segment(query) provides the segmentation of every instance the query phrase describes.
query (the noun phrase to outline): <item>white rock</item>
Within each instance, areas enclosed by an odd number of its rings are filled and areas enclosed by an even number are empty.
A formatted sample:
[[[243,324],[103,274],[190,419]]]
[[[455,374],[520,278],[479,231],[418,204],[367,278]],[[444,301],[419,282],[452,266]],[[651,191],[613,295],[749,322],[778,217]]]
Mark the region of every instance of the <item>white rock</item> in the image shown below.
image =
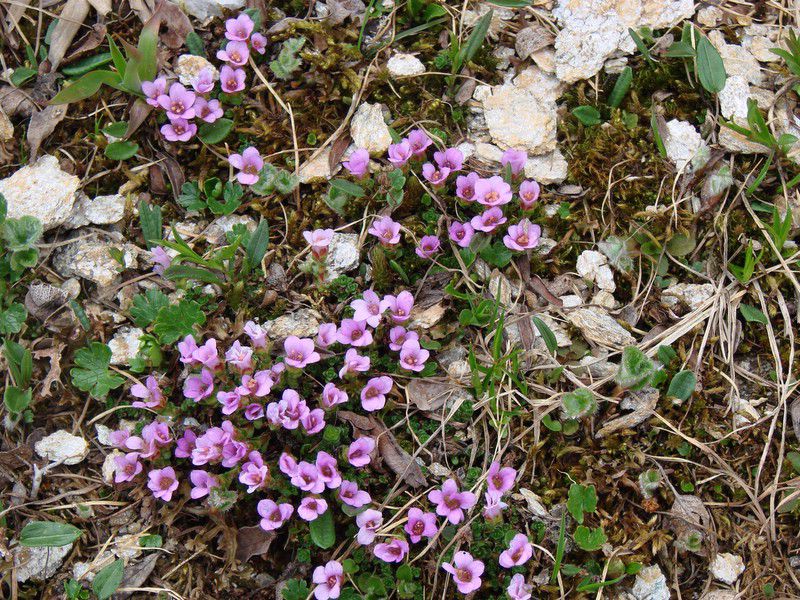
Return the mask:
[[[415,56],[410,54],[396,53],[391,57],[387,63],[388,70],[391,76],[396,77],[405,77],[419,75],[425,72],[425,65]]]
[[[380,104],[374,104],[364,103],[358,108],[351,121],[350,132],[355,146],[366,149],[372,157],[384,154],[392,143],[392,139],[389,129],[384,120],[383,109]]]
[[[116,449],[115,449],[106,456],[102,465],[101,470],[103,479],[106,484],[111,484],[113,483],[116,471],[116,463],[115,461],[116,457],[120,457],[124,456],[124,453]]]
[[[523,60],[530,57],[535,53],[551,45],[555,39],[551,31],[547,28],[541,25],[531,25],[519,31],[516,36],[515,41],[515,49],[518,56]]]
[[[755,98],[746,79],[740,75],[734,75],[727,78],[725,86],[718,95],[722,116],[733,121],[739,125],[749,127],[747,121],[747,102],[749,98]],[[752,142],[740,134],[722,125],[719,131],[719,142],[725,148],[734,152],[753,153],[768,153],[769,149],[763,145]]]
[[[99,288],[107,288],[117,282],[120,272],[123,268],[137,268],[139,248],[132,244],[112,241],[98,236],[80,237],[75,241],[55,251],[52,263],[55,270],[64,277],[80,277],[96,283]],[[116,261],[108,251],[112,248],[121,253],[123,265]]]
[[[101,196],[91,199],[83,193],[79,193],[77,201],[74,205],[71,215],[65,225],[70,228],[82,227],[90,224],[99,225],[108,225],[117,223],[125,217],[126,197],[120,194]]]
[[[733,585],[739,577],[745,571],[745,566],[741,557],[730,553],[721,553],[716,555],[709,567],[711,573],[714,578],[729,585]]]
[[[504,70],[509,68],[511,64],[511,58],[515,55],[514,49],[503,46],[495,48],[492,52],[492,56],[497,60],[496,64],[496,68],[500,70]]]
[[[550,153],[556,149],[556,102],[561,92],[561,87],[557,79],[536,67],[529,67],[515,78],[512,82],[492,87],[490,95],[483,100],[484,117],[487,129],[494,144],[502,148],[513,148],[519,150],[524,150],[533,155]]]
[[[689,122],[672,119],[667,124],[667,134],[663,140],[667,156],[676,166],[679,172],[691,172],[703,166],[708,160],[710,153],[708,146],[694,126]]]
[[[315,336],[319,328],[321,316],[316,310],[302,308],[296,311],[282,315],[273,321],[264,324],[269,336],[274,339],[282,339],[294,335],[298,337],[311,337]]]
[[[553,152],[539,156],[534,156],[529,158],[524,168],[525,176],[545,185],[560,183],[566,179],[568,172],[568,165],[563,155],[559,149],[553,150]]]
[[[694,0],[642,0],[642,12],[640,25],[655,29],[668,28],[685,19],[689,19],[694,15],[695,9],[695,4]]]
[[[301,183],[314,183],[327,181],[341,169],[341,164],[337,163],[331,171],[330,163],[330,148],[327,148],[313,159],[303,164],[299,170],[298,176]]]
[[[724,64],[728,77],[736,76],[740,76],[744,78],[750,83],[758,86],[763,85],[765,79],[764,72],[762,71],[758,62],[750,52],[742,46],[737,44],[727,44],[722,33],[718,30],[713,30],[708,35],[709,39],[719,52]]]
[[[0,142],[5,142],[9,141],[13,139],[14,133],[14,128],[12,123],[9,118],[3,110],[0,110]]]
[[[208,242],[214,245],[220,245],[226,243],[226,234],[231,231],[235,225],[245,225],[250,232],[254,231],[257,225],[253,218],[245,215],[240,215],[233,214],[222,216],[214,220],[205,230],[205,236]]]
[[[643,568],[637,575],[634,584],[630,591],[630,596],[636,600],[670,600],[671,595],[667,585],[666,578],[657,564]]]
[[[612,293],[615,291],[616,287],[612,271],[608,264],[606,256],[599,252],[591,250],[584,250],[578,258],[576,264],[576,270],[581,277],[587,280],[595,282],[599,289]]]
[[[0,193],[7,199],[7,217],[18,218],[25,215],[39,219],[45,231],[61,225],[68,219],[75,201],[75,195],[80,183],[79,178],[61,170],[57,159],[49,154],[40,158],[32,165],[23,167],[10,176],[0,181]]]
[[[16,572],[16,578],[18,582],[23,583],[30,580],[37,581],[43,581],[53,577],[60,567],[65,557],[72,551],[73,543],[64,546],[50,547],[35,547],[17,546],[12,550]]]
[[[68,465],[74,465],[80,463],[87,455],[89,450],[87,441],[81,437],[73,435],[64,430],[60,430],[42,439],[35,444],[35,451],[40,457],[45,458],[50,461]]]
[[[121,327],[115,334],[112,339],[107,343],[112,352],[110,363],[113,365],[129,365],[132,359],[137,356],[140,348],[140,337],[145,334],[142,329],[131,327]]]
[[[476,145],[472,143],[465,141],[456,146],[458,150],[462,152],[464,162],[470,158],[475,154],[476,150]]]
[[[343,274],[351,271],[359,266],[360,260],[359,236],[357,234],[343,233],[335,232],[331,239],[326,257],[326,272],[325,277],[326,281],[331,281]]]
[[[183,0],[178,3],[188,14],[193,16],[200,20],[205,20],[211,17],[217,17],[222,16],[223,10],[232,11],[240,9],[245,6],[245,0]]]
[[[555,51],[553,47],[548,47],[531,54],[531,58],[538,67],[547,73],[552,74],[556,73]]]
[[[587,306],[568,311],[566,317],[572,324],[580,330],[582,334],[588,341],[601,346],[620,348],[636,342],[633,336],[602,308],[594,306]]]
[[[95,424],[95,428],[97,436],[97,442],[103,445],[109,446],[113,445],[110,438],[110,435],[113,430],[110,428],[102,424]]]
[[[178,77],[181,84],[185,86],[191,86],[200,73],[208,68],[212,74],[212,80],[219,80],[219,73],[216,67],[204,57],[190,54],[183,54],[177,58],[175,66],[175,73]]]
[[[710,590],[702,596],[701,596],[700,600],[738,600],[740,597],[736,591],[732,590]]]
[[[696,310],[714,295],[716,289],[714,285],[710,283],[702,284],[691,284],[679,283],[669,287],[662,292],[662,300],[667,306],[672,307],[682,302],[692,310]]]
[[[724,12],[719,8],[715,6],[706,6],[699,9],[697,13],[697,19],[698,23],[707,27],[712,28],[717,26],[721,22],[724,17]]]

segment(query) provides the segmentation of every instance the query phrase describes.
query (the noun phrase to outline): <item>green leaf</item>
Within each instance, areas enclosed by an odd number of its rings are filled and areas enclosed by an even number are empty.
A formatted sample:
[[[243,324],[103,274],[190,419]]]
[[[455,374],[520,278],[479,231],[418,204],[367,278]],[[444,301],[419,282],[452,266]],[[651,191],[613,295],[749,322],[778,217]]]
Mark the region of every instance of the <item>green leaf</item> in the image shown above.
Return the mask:
[[[502,268],[509,264],[513,255],[512,251],[499,241],[481,250],[479,254],[482,259],[494,266]]]
[[[533,323],[542,337],[548,350],[552,353],[556,352],[558,347],[555,335],[548,325],[539,317],[533,316],[532,321]]]
[[[124,564],[122,558],[117,560],[105,567],[97,573],[92,583],[92,587],[99,600],[106,600],[110,598],[119,587],[122,581],[124,573]]]
[[[141,31],[138,43],[139,58],[138,63],[138,77],[140,81],[150,81],[156,78],[157,72],[157,52],[158,36],[157,32],[148,27],[144,27]],[[140,91],[140,87],[136,91]]]
[[[765,325],[768,324],[768,317],[759,309],[753,306],[742,303],[739,305],[739,309],[742,316],[747,322],[757,322]]]
[[[586,551],[594,551],[600,549],[605,543],[607,539],[602,527],[591,529],[582,525],[577,527],[573,537],[577,545],[582,549]]]
[[[106,157],[112,160],[123,161],[133,157],[139,150],[139,146],[137,143],[130,141],[115,141],[106,146],[104,153]]]
[[[223,201],[219,201],[217,196],[211,196],[207,198],[207,204],[212,213],[216,215],[228,215],[233,213],[241,204],[241,199],[244,194],[242,186],[237,182],[226,182],[223,187],[222,197]]]
[[[117,138],[123,138],[126,132],[129,124],[125,121],[118,121],[108,125],[101,130],[102,132],[110,137]]]
[[[38,71],[35,69],[24,67],[17,67],[13,72],[10,78],[10,82],[16,87],[20,87],[37,75]]]
[[[106,70],[97,70],[88,73],[61,90],[50,102],[50,104],[66,104],[76,102],[90,97],[97,93],[103,84],[115,87],[119,85],[121,81],[120,75]]]
[[[181,192],[177,199],[179,204],[188,210],[201,210],[207,206],[203,199],[201,190],[197,182],[189,181],[183,184],[181,188]]]
[[[164,274],[166,278],[172,281],[183,279],[191,279],[206,283],[220,285],[224,282],[217,274],[207,269],[188,265],[178,264],[174,264],[167,268]]]
[[[632,71],[631,67],[625,67],[620,74],[609,97],[608,103],[611,108],[618,108],[628,91],[632,82]]]
[[[494,14],[494,10],[489,10],[484,16],[479,19],[466,42],[459,53],[458,70],[460,70],[460,67],[472,59],[483,44],[487,34]]]
[[[677,233],[667,242],[666,247],[667,251],[673,256],[678,257],[686,256],[694,250],[696,246],[696,241],[693,234],[687,234]]]
[[[42,226],[40,222],[37,218],[28,215],[15,219],[7,219],[3,221],[1,231],[2,237],[6,242],[6,249],[13,252],[28,250],[37,243],[42,234]]]
[[[191,31],[186,37],[185,44],[190,54],[205,57],[206,54],[203,41],[195,31]]]
[[[574,482],[569,488],[567,504],[567,509],[577,523],[582,524],[584,520],[584,513],[591,513],[595,512],[597,504],[597,499],[596,490],[594,485],[585,486]]]
[[[305,581],[297,579],[290,579],[282,589],[281,593],[283,600],[306,600],[310,594],[309,587]]]
[[[106,35],[109,44],[109,48],[113,64],[119,75],[120,79],[123,77],[126,69],[126,62],[122,53],[117,45],[109,34]]]
[[[692,371],[682,370],[675,375],[671,381],[666,395],[686,401],[694,391],[697,382],[696,377]]]
[[[133,299],[130,312],[136,327],[145,328],[152,324],[156,319],[159,311],[163,308],[170,305],[169,299],[164,293],[157,289],[149,289],[143,294],[137,294]]]
[[[88,392],[94,397],[100,399],[104,398],[110,390],[120,387],[125,382],[123,378],[115,374],[111,374],[108,368],[112,354],[108,345],[98,342],[92,342],[86,347],[81,349],[76,352],[74,361],[77,366],[70,370],[73,385],[79,389]]]
[[[572,109],[572,113],[584,126],[591,126],[599,124],[602,122],[600,112],[595,107],[587,105],[582,105]]]
[[[6,310],[0,310],[0,334],[6,334],[17,333],[21,330],[27,316],[27,310],[22,304],[16,303],[12,303]]]
[[[621,387],[635,389],[642,387],[649,381],[655,370],[654,363],[638,348],[634,346],[628,346],[623,350],[622,359],[618,372],[615,378],[616,381]]]
[[[181,300],[178,304],[160,308],[154,327],[154,331],[162,344],[172,344],[181,338],[193,333],[195,325],[203,324],[206,318],[199,304],[193,301]]]
[[[32,370],[32,356],[30,350],[18,343],[11,340],[4,340],[3,353],[9,366],[14,383],[21,388],[27,388],[31,380]]]
[[[0,192],[0,225],[4,222],[7,216],[7,201],[4,195]]]
[[[62,67],[62,73],[68,77],[76,77],[87,73],[105,65],[112,61],[112,56],[110,52],[102,53],[86,57],[79,60],[68,66]]]
[[[13,414],[17,414],[21,413],[30,406],[32,399],[32,391],[30,388],[24,389],[14,386],[7,386],[4,391],[4,403],[8,411]]]
[[[350,181],[343,179],[335,179],[330,182],[331,188],[335,189],[342,193],[355,198],[362,198],[365,194],[364,188]]]
[[[150,205],[142,199],[138,206],[141,230],[147,247],[150,248],[157,246],[162,239],[162,214],[160,205]]]
[[[217,144],[226,138],[233,128],[234,122],[230,119],[224,118],[220,118],[212,123],[203,123],[198,130],[198,138],[206,144]]]
[[[248,260],[253,267],[255,267],[260,264],[266,252],[269,245],[269,227],[267,221],[261,219],[258,225],[245,245],[245,249]]]
[[[78,539],[82,534],[82,530],[70,524],[46,521],[34,521],[29,523],[25,526],[20,534],[19,543],[24,546],[31,547],[59,547],[67,545]]]
[[[334,525],[332,514],[332,510],[329,509],[309,524],[310,530],[310,536],[315,545],[323,549],[327,549],[333,546],[336,540]]]
[[[630,36],[633,40],[637,48],[642,54],[650,66],[656,64],[652,57],[647,46],[644,42],[640,35],[633,29],[629,27],[628,32]]]
[[[704,35],[700,35],[696,47],[696,57],[698,77],[702,86],[708,91],[712,93],[718,93],[724,88],[727,77],[723,61],[718,51]]]
[[[562,410],[566,418],[571,419],[578,419],[594,413],[597,408],[597,403],[593,393],[588,388],[580,388],[572,392],[565,394],[562,398]]]

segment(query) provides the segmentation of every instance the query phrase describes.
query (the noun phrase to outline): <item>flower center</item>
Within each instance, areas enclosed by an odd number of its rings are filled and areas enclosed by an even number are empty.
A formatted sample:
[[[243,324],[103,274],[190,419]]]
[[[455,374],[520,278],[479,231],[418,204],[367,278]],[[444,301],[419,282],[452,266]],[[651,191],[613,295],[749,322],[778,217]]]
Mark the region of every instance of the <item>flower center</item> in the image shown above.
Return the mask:
[[[463,582],[470,582],[472,579],[472,574],[469,570],[463,569],[456,569],[456,578]]]
[[[499,199],[499,195],[494,191],[490,191],[490,192],[486,194],[485,199],[491,202],[493,202]]]
[[[184,112],[185,108],[182,102],[178,101],[174,102],[173,101],[171,108],[173,113],[180,114]]]
[[[518,236],[517,241],[520,245],[525,245],[528,243],[529,239],[527,234],[523,233]]]
[[[447,497],[449,498],[445,499],[445,504],[449,509],[454,510],[460,508],[460,503],[458,499],[451,497]]]
[[[178,124],[174,124],[173,127],[174,132],[179,135],[183,134],[185,132],[185,128],[182,125]]]
[[[161,482],[160,486],[162,490],[169,490],[175,480],[171,478],[167,477],[164,477]]]
[[[245,166],[242,170],[244,173],[251,174],[257,174],[257,170],[255,166],[250,164]]]
[[[412,526],[412,530],[415,535],[421,535],[423,534],[425,525],[422,521],[418,521]]]
[[[362,332],[359,330],[357,329],[353,331],[351,335],[351,338],[355,340],[360,339]]]
[[[338,580],[336,576],[332,576],[328,577],[327,582],[328,587],[332,587],[331,588],[336,586],[338,582]]]

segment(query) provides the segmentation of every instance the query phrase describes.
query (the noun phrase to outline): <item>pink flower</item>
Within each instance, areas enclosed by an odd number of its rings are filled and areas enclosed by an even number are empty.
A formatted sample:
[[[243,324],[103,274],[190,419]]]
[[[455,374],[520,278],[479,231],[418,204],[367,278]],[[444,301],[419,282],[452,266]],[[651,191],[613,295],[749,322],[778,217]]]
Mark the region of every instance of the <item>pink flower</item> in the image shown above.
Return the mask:
[[[293,505],[286,503],[278,504],[270,499],[265,499],[258,502],[257,507],[257,512],[262,518],[259,523],[262,529],[266,531],[272,531],[281,527],[291,516],[294,510]]]
[[[251,146],[246,148],[241,154],[233,153],[228,158],[228,162],[235,168],[240,171],[235,176],[241,185],[254,185],[259,179],[259,174],[264,165],[264,162],[257,149]]]
[[[362,407],[365,410],[370,412],[381,409],[385,406],[386,400],[386,396],[392,389],[394,382],[389,376],[380,376],[369,379],[365,387],[362,389],[360,394]]]
[[[195,102],[196,94],[192,91],[187,90],[182,84],[176,82],[170,85],[168,94],[161,94],[158,98],[158,105],[165,110],[168,118],[172,121],[180,119],[189,120],[193,119],[195,115],[193,106]]]
[[[119,430],[111,431],[109,434],[109,441],[111,445],[120,449],[127,449],[126,442],[130,436],[130,432],[126,429],[121,429]]]
[[[296,336],[289,336],[284,342],[285,357],[284,361],[288,366],[301,369],[305,367],[309,364],[319,362],[321,358],[319,354],[315,350],[314,340],[307,338],[299,338]]]
[[[488,494],[493,495],[497,497],[501,497],[513,488],[517,475],[517,471],[510,467],[505,467],[501,468],[499,462],[492,462],[487,473],[487,480]]]
[[[484,571],[484,562],[473,558],[472,555],[464,551],[455,552],[453,559],[453,563],[443,563],[442,568],[453,576],[456,585],[459,592],[466,595],[480,588],[482,582],[480,578]]]
[[[204,470],[192,470],[190,473],[190,480],[193,486],[190,493],[191,499],[199,499],[208,495],[213,488],[219,487],[219,483],[216,477]]]
[[[233,342],[230,348],[226,351],[225,356],[226,363],[234,367],[242,372],[252,370],[252,357],[253,351],[250,347],[241,345],[238,340]]]
[[[214,382],[212,373],[204,368],[199,376],[190,376],[185,381],[183,391],[185,397],[198,402],[212,395],[214,386]]]
[[[208,429],[205,433],[194,440],[194,446],[191,451],[191,455],[192,463],[197,466],[219,462],[222,458],[222,453],[224,445],[230,441],[230,437],[221,427],[213,427]]]
[[[325,427],[324,411],[318,408],[309,411],[308,413],[301,417],[301,423],[306,433],[312,435],[321,432]]]
[[[348,160],[343,162],[343,165],[351,175],[359,178],[363,177],[368,172],[370,157],[368,151],[363,148],[357,148],[350,156]]]
[[[343,480],[339,488],[339,498],[347,505],[355,508],[359,508],[371,502],[371,498],[368,492],[361,490],[359,490],[357,484],[351,481]]]
[[[443,167],[437,168],[431,163],[425,163],[422,168],[423,177],[435,187],[442,186],[446,181],[450,173],[450,169]]]
[[[304,231],[303,235],[307,243],[310,245],[312,253],[316,259],[321,259],[326,255],[334,232],[332,229],[317,229],[313,231]]]
[[[338,464],[335,457],[324,451],[319,451],[315,463],[321,478],[329,489],[336,489],[342,484],[342,478],[338,471]]]
[[[463,521],[465,517],[464,511],[470,509],[475,505],[477,500],[475,494],[467,491],[459,492],[456,482],[452,479],[449,479],[444,482],[441,489],[429,492],[428,498],[432,503],[436,504],[436,513],[440,516],[446,517],[449,522],[453,524],[457,524]]]
[[[151,470],[148,474],[149,481],[148,488],[152,491],[154,496],[167,502],[171,500],[174,492],[179,486],[174,469],[171,467]]]
[[[381,244],[385,246],[390,246],[398,244],[401,238],[400,231],[400,224],[394,221],[389,216],[385,216],[373,221],[371,226],[368,230],[368,233],[378,238]]]
[[[194,105],[196,116],[205,122],[210,123],[214,122],[223,116],[224,112],[220,104],[219,100],[213,99],[209,101],[199,96],[198,95]]]
[[[403,139],[401,142],[389,145],[388,154],[388,160],[396,167],[403,167],[413,155],[413,151],[411,145],[407,139]]]
[[[503,242],[505,246],[512,250],[521,251],[527,250],[538,246],[541,234],[541,229],[539,225],[533,224],[527,219],[522,219],[518,224],[509,226],[507,233],[503,238]]]
[[[221,455],[223,460],[221,462],[223,467],[231,468],[236,466],[244,458],[248,451],[248,447],[246,443],[234,440],[230,440],[223,445]],[[225,422],[230,423],[230,421]]]
[[[375,546],[373,552],[376,557],[388,563],[401,563],[409,551],[409,545],[405,540],[397,539],[396,538],[387,543],[380,543]]]
[[[254,450],[248,454],[248,461],[243,464],[239,476],[239,482],[248,487],[246,492],[251,493],[265,485],[269,473],[268,468],[264,463],[263,459],[260,453]]]
[[[257,403],[251,403],[246,406],[244,412],[244,416],[248,421],[252,421],[264,418],[265,414],[264,405]]]
[[[240,407],[241,401],[241,397],[237,392],[233,391],[231,392],[219,391],[217,394],[217,401],[223,406],[222,413],[226,415],[230,415],[237,411]]]
[[[402,346],[400,352],[400,366],[404,369],[419,372],[423,370],[425,363],[428,359],[430,354],[428,350],[421,348],[418,340],[414,340],[408,339]]]
[[[458,148],[449,148],[444,151],[438,151],[434,153],[434,160],[441,170],[447,169],[451,172],[453,172],[461,170],[463,165],[463,154]]]
[[[153,261],[153,273],[160,275],[164,275],[166,269],[171,266],[172,259],[162,246],[155,246],[151,252],[151,257]]]
[[[384,300],[385,304],[389,311],[392,319],[395,323],[402,323],[409,319],[414,303],[414,297],[409,291],[404,291],[396,296],[392,295],[385,295]]]
[[[500,497],[487,493],[485,495],[485,505],[483,511],[484,518],[488,521],[493,521],[499,519],[502,514],[502,512],[508,505],[502,501]]]
[[[314,569],[312,580],[317,586],[314,590],[314,595],[316,600],[324,600],[335,599],[339,597],[341,592],[341,587],[344,577],[344,573],[342,565],[338,561],[331,560],[323,566],[318,566]]]
[[[356,347],[362,347],[370,345],[373,340],[372,334],[366,326],[366,322],[353,319],[343,319],[337,333],[337,341],[343,344],[347,344]]]
[[[297,511],[299,516],[306,521],[310,522],[315,520],[320,516],[325,513],[328,507],[327,503],[323,498],[311,497],[310,496],[302,499]]]
[[[114,457],[115,467],[115,474],[114,483],[120,483],[130,481],[134,479],[143,469],[142,465],[139,460],[140,454],[133,452]]]
[[[195,364],[199,361],[193,356],[198,347],[192,335],[187,335],[183,340],[176,345],[181,355],[180,361],[185,364]]]
[[[502,552],[499,557],[499,564],[505,568],[511,568],[522,565],[530,559],[533,552],[533,548],[525,534],[517,533],[511,541],[508,549]]]
[[[247,41],[254,29],[254,23],[250,17],[245,13],[241,13],[237,17],[226,20],[225,25],[225,37],[231,41]]]
[[[336,342],[337,328],[336,323],[324,323],[320,325],[317,336],[317,345],[321,348],[326,348]]]
[[[361,321],[366,322],[369,326],[374,328],[379,325],[383,309],[381,306],[381,299],[371,288],[363,292],[362,299],[353,300],[350,305],[354,310],[353,319],[357,321]]]
[[[217,348],[217,344],[216,340],[212,338],[207,341],[201,346],[196,348],[193,353],[193,358],[197,363],[201,364],[206,368],[212,371],[216,370],[221,364]]]
[[[147,81],[142,82],[141,87],[142,91],[146,97],[146,103],[154,107],[159,107],[158,97],[165,94],[167,81],[165,77],[160,77],[151,82]]]
[[[272,402],[268,404],[266,411],[267,419],[274,425],[278,425],[290,430],[297,429],[301,422],[310,412],[305,401],[301,399],[296,391],[292,389],[287,389],[283,391],[280,402]]]
[[[415,250],[416,254],[421,258],[426,259],[431,259],[435,254],[439,252],[441,244],[439,238],[434,235],[426,235],[421,238],[419,245]]]
[[[359,528],[357,539],[358,543],[362,545],[369,545],[374,541],[377,532],[383,522],[382,512],[374,509],[367,509],[359,514],[356,518],[356,523]]]
[[[197,438],[196,434],[190,429],[186,429],[184,432],[183,437],[177,440],[176,444],[176,448],[174,452],[175,457],[180,458],[190,458],[195,447],[195,443]]]
[[[191,84],[194,91],[200,94],[206,94],[211,92],[214,87],[214,71],[209,67],[205,67],[191,80]],[[195,109],[197,106],[197,101],[195,101]],[[218,100],[216,106],[220,106]],[[200,113],[195,112],[198,117]]]
[[[348,394],[344,391],[340,389],[330,381],[324,386],[322,394],[322,399],[321,403],[323,407],[329,409],[339,404],[347,403],[348,399]]]
[[[526,152],[522,150],[507,149],[501,157],[500,162],[503,167],[510,166],[511,174],[515,176],[522,172],[527,162],[528,157]]]
[[[460,247],[465,248],[469,246],[475,232],[473,227],[469,222],[465,223],[455,221],[448,227],[449,238]]]
[[[145,385],[138,383],[132,386],[130,390],[131,395],[143,401],[134,401],[131,405],[135,408],[156,408],[161,407],[164,401],[163,395],[159,387],[158,382],[154,376],[151,375],[147,377]]]
[[[366,372],[369,370],[371,362],[369,356],[360,356],[355,348],[349,348],[345,354],[344,363],[339,372],[339,377],[343,379],[348,372]]]
[[[501,209],[497,207],[493,207],[484,211],[482,214],[472,217],[470,223],[474,230],[490,233],[494,231],[498,226],[506,222],[507,220],[504,216]]]
[[[366,436],[361,436],[350,444],[347,455],[349,463],[353,466],[360,468],[369,464],[371,459],[370,454],[375,448],[376,444],[374,439]]]
[[[272,372],[268,370],[259,370],[253,376],[246,374],[242,376],[240,385],[235,388],[236,393],[242,396],[247,396],[252,395],[258,397],[263,397],[269,394],[272,387],[275,383]]]
[[[219,50],[216,55],[217,59],[238,67],[246,64],[249,57],[249,48],[246,42],[242,41],[230,41],[223,50]]]
[[[228,65],[224,65],[220,71],[220,81],[223,92],[231,94],[241,91],[245,88],[245,82],[246,74],[244,70],[240,68],[234,69]]]
[[[175,142],[179,141],[184,142],[188,141],[197,133],[197,126],[182,118],[172,120],[161,127],[160,131],[164,138],[171,142]]]
[[[538,199],[540,195],[540,186],[536,181],[530,180],[525,180],[520,185],[519,194],[521,207],[525,210],[530,210]]]
[[[250,38],[251,48],[262,56],[265,52],[267,41],[266,37],[259,33],[253,33]]]
[[[244,332],[250,340],[254,348],[266,348],[266,331],[258,324],[251,320],[245,323],[244,328]]]
[[[436,515],[429,512],[423,512],[420,508],[412,507],[408,513],[408,520],[404,528],[405,532],[409,534],[410,539],[412,543],[418,543],[423,537],[432,538],[438,531]]]
[[[532,596],[533,586],[525,583],[525,578],[523,574],[517,573],[511,579],[511,581],[506,591],[510,600],[530,600]]]
[[[475,199],[475,183],[481,179],[477,173],[472,172],[465,176],[458,176],[456,180],[456,196],[461,199],[467,202],[473,202]]]
[[[325,483],[321,478],[318,470],[315,465],[302,460],[297,466],[297,468],[291,478],[291,484],[303,491],[313,494],[320,494],[325,488]]]
[[[404,343],[409,340],[418,340],[419,338],[418,334],[413,331],[407,331],[403,326],[395,326],[390,329],[389,334],[390,341],[389,346],[392,351],[400,351]]]
[[[414,156],[418,158],[424,155],[428,147],[433,143],[430,137],[423,131],[419,129],[417,129],[410,131],[407,138],[406,138],[410,145]]]
[[[283,452],[279,458],[278,464],[279,468],[284,475],[291,478],[296,473],[298,468],[298,464],[296,460],[292,456],[285,452]]]
[[[513,196],[510,185],[498,176],[493,176],[487,179],[479,179],[475,184],[475,195],[476,199],[480,204],[491,207],[495,207],[509,203]]]

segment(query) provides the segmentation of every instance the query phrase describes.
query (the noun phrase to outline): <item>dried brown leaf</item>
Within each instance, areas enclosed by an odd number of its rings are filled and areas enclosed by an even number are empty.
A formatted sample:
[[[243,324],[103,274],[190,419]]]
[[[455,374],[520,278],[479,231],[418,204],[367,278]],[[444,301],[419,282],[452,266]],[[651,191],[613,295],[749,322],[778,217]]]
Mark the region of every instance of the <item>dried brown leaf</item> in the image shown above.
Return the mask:
[[[445,404],[449,404],[460,397],[469,398],[469,393],[461,387],[445,381],[437,381],[429,379],[412,379],[406,386],[405,390],[408,403],[413,405],[422,410],[427,412],[440,410]]]
[[[644,390],[629,393],[629,396],[635,398],[637,405],[635,409],[629,413],[609,421],[596,433],[595,438],[602,438],[624,429],[629,429],[637,426],[652,416],[658,402],[659,396],[658,390],[651,388],[645,388]]]
[[[65,58],[63,62],[68,63],[97,48],[104,42],[107,29],[106,25],[102,23],[97,23],[93,25],[91,30],[79,40],[78,47]]]
[[[124,589],[127,588],[141,588],[150,576],[154,569],[159,557],[159,553],[153,552],[148,555],[140,561],[132,562],[126,565],[124,571],[124,575],[119,587]],[[123,592],[115,593],[114,598],[124,598],[130,596],[133,592]]]
[[[241,562],[245,562],[254,556],[259,556],[268,552],[271,544],[275,537],[275,533],[263,530],[259,525],[239,528],[236,535],[237,548],[236,549],[236,559]]]
[[[166,32],[160,35],[160,39],[168,48],[177,49],[181,47],[184,43],[188,34],[194,30],[188,17],[180,8],[177,4],[163,0],[159,0],[153,13],[144,25],[157,31],[162,25],[166,27]]]
[[[62,105],[51,105],[46,107],[42,110],[34,113],[31,116],[27,134],[27,139],[30,149],[31,156],[30,160],[34,161],[38,154],[41,143],[52,133],[61,121],[65,118],[68,109],[68,105],[64,104]]]
[[[347,148],[351,142],[351,138],[349,134],[345,132],[336,139],[332,144],[329,156],[329,168],[332,173],[334,170],[341,160]]]
[[[48,398],[52,395],[51,387],[53,383],[57,383],[61,385],[60,377],[61,373],[60,361],[65,344],[57,342],[48,349],[37,350],[32,353],[33,357],[38,360],[46,358],[49,360],[49,368],[45,377],[42,382],[40,394],[42,398]]]
[[[90,5],[87,0],[68,0],[61,12],[51,35],[51,42],[48,54],[48,59],[51,64],[51,70],[55,70],[61,62],[73,40],[89,13]]]
[[[126,139],[130,138],[147,118],[154,108],[138,97],[133,103],[129,111],[128,127],[125,134]]]
[[[16,116],[29,117],[37,107],[30,95],[28,91],[10,86],[0,86],[0,109],[10,118]]]

